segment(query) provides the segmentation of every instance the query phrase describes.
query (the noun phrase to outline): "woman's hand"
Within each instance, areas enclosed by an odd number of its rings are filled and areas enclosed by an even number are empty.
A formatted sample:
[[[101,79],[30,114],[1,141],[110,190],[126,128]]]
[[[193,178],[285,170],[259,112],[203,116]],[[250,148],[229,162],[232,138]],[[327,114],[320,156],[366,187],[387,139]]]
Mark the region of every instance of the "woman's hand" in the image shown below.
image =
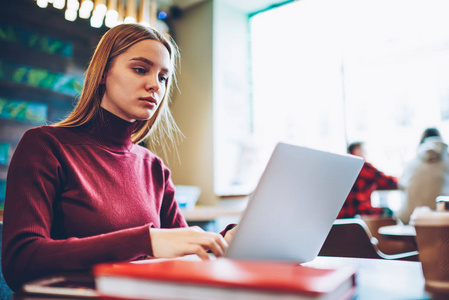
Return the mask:
[[[224,238],[228,244],[230,243],[232,239],[234,234],[237,227],[237,226],[227,231],[226,232],[224,236]]]
[[[201,259],[206,260],[210,258],[207,253],[210,249],[215,256],[222,256],[228,245],[225,239],[220,234],[211,232],[207,232],[197,226],[192,227],[167,229],[155,228],[150,228],[150,235],[153,253],[154,258],[172,258],[192,254],[198,255]]]

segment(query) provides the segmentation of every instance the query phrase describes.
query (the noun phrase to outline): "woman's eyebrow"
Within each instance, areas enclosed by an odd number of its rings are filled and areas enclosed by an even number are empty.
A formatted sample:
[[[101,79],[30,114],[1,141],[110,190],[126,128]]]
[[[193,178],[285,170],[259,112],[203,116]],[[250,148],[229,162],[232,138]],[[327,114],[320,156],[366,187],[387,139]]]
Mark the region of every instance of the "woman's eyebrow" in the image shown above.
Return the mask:
[[[132,58],[131,61],[138,61],[142,62],[151,66],[152,66],[156,65],[152,61],[147,59],[148,58],[140,57],[134,57],[136,58]],[[162,71],[169,73],[171,71],[167,68],[161,68]]]

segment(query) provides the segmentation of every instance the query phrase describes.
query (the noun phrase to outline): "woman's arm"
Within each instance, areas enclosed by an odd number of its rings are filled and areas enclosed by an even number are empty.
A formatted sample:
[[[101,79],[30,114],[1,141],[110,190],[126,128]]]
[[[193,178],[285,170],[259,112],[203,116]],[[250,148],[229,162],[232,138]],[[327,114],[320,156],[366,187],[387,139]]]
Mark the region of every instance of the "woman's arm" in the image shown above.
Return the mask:
[[[50,138],[37,129],[26,133],[16,149],[10,165],[7,179],[2,248],[2,268],[5,279],[12,289],[17,290],[23,282],[55,272],[79,270],[86,269],[99,262],[115,261],[136,259],[142,256],[152,255],[149,229],[151,224],[84,238],[78,238],[56,239],[51,235],[52,231],[61,231],[65,228],[54,228],[56,197],[61,191],[65,179],[58,157],[58,152]]]

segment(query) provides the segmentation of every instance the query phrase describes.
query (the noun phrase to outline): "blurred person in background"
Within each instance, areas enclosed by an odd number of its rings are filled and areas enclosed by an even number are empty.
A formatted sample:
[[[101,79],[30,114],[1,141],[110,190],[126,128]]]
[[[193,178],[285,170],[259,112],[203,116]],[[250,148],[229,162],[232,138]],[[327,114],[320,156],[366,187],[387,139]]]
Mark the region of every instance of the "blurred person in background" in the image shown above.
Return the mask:
[[[348,146],[347,153],[364,158],[365,162],[342,208],[337,217],[338,218],[352,218],[358,216],[363,216],[367,215],[372,216],[391,216],[392,212],[389,208],[381,207],[373,207],[371,203],[371,195],[374,190],[390,190],[398,188],[398,179],[393,176],[388,176],[377,169],[371,164],[366,161],[366,153],[363,142],[353,142]]]
[[[449,195],[449,159],[448,146],[443,140],[440,131],[436,128],[432,127],[424,130],[421,136],[420,142],[417,149],[416,155],[411,161],[407,163],[399,182],[399,187],[405,191],[405,200],[397,216],[405,223],[409,223],[410,216],[415,208],[419,206],[428,206],[435,211],[436,205],[435,199],[438,195]]]

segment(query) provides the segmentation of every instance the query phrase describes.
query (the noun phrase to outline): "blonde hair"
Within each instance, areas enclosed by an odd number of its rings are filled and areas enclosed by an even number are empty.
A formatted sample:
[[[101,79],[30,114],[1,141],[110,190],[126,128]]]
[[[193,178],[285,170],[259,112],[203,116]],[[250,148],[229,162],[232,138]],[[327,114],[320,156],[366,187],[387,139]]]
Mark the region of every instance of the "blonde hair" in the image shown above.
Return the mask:
[[[175,74],[179,56],[178,48],[172,39],[164,36],[155,30],[151,28],[136,24],[122,24],[111,29],[105,33],[98,44],[90,62],[85,75],[85,79],[82,91],[76,106],[67,118],[53,125],[60,127],[73,127],[82,125],[88,122],[100,113],[100,104],[105,91],[105,86],[101,84],[102,78],[114,58],[120,55],[133,45],[143,40],[149,39],[159,41],[165,46],[169,53],[172,66],[172,73],[166,84],[166,92],[158,108],[150,119],[143,121],[136,121],[137,123],[131,137],[132,143],[139,143],[151,135],[151,140],[156,144],[161,145],[165,154],[166,152],[167,140],[173,145],[177,142],[180,135],[182,135],[173,118],[169,108],[169,104],[173,87],[176,83],[176,79]]]

